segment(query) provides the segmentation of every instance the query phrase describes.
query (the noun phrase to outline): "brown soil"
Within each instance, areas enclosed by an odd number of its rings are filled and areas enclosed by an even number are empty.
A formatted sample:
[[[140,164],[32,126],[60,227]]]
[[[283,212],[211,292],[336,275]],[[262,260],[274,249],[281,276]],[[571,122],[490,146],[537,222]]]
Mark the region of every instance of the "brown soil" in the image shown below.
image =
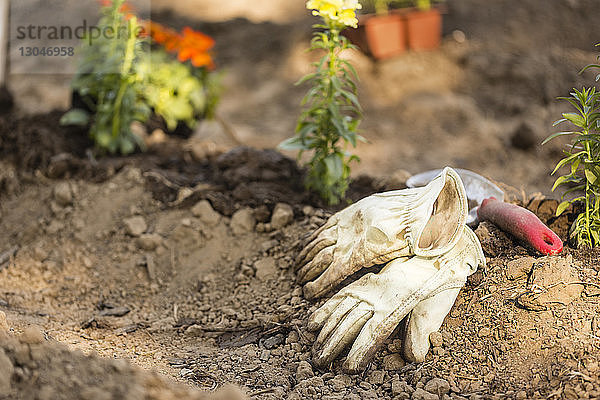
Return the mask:
[[[291,269],[301,239],[334,213],[300,185],[303,172],[293,161],[273,151],[239,147],[221,155],[223,143],[198,143],[196,139],[168,138],[152,145],[148,153],[121,158],[103,157],[88,150],[90,143],[84,132],[59,127],[60,112],[28,117],[0,115],[0,399],[204,398],[195,389],[212,390],[232,382],[243,387],[252,399],[359,399],[600,398],[598,252],[566,248],[560,257],[543,257],[486,222],[476,229],[488,259],[487,267],[469,278],[424,364],[406,364],[400,356],[400,334],[394,334],[363,375],[343,375],[338,361],[326,372],[310,365],[313,334],[304,329],[307,317],[320,303],[305,301]],[[531,193],[548,192],[552,179],[547,174],[560,156],[561,142],[540,149],[538,145],[564,107],[553,99],[591,78],[575,73],[593,59],[591,29],[599,11],[592,0],[556,2],[549,8],[537,0],[495,2],[484,9],[474,0],[450,1],[445,31],[465,30],[466,43],[448,37],[440,51],[410,54],[378,64],[357,53],[348,54],[358,66],[366,117],[363,127],[371,143],[357,150],[363,161],[357,172],[379,177],[357,176],[348,195],[352,201],[378,191],[403,187],[407,174],[448,165],[473,169],[504,183],[509,199],[532,210],[564,239],[575,214],[553,217],[558,202]],[[243,143],[269,148],[290,134],[304,88],[292,88],[291,83],[306,71],[311,57],[305,52],[311,19],[278,24],[238,21],[204,24],[163,13],[160,18],[201,27],[218,38],[220,64],[228,68],[226,93],[219,113]],[[294,215],[282,228],[270,222],[277,203],[289,204]],[[3,335],[3,311],[6,315],[10,334]],[[558,24],[571,27],[556,38]]]
[[[407,364],[396,355],[402,344],[395,334],[362,376],[344,376],[336,362],[328,372],[310,368],[312,335],[304,329],[306,318],[317,305],[304,300],[291,268],[300,238],[324,222],[331,211],[323,210],[298,185],[301,174],[293,162],[273,152],[239,148],[202,164],[187,158],[184,150],[167,153],[165,149],[176,149],[180,139],[169,139],[161,150],[120,159],[102,158],[99,162],[66,156],[61,179],[50,180],[45,176],[57,171],[52,157],[39,156],[47,148],[31,144],[12,150],[17,157],[25,148],[39,164],[15,168],[12,180],[6,178],[1,211],[0,242],[16,253],[1,268],[0,308],[6,313],[11,332],[25,332],[20,345],[12,338],[0,343],[12,364],[9,398],[70,398],[108,391],[116,399],[123,393],[148,393],[148,386],[167,396],[182,389],[110,358],[122,358],[205,390],[233,382],[246,388],[251,396],[262,399],[299,398],[421,398],[423,388],[449,387],[449,398],[490,396],[514,398],[523,389],[528,397],[598,396],[598,296],[596,254],[566,249],[561,257],[541,258],[486,222],[477,229],[488,259],[488,267],[471,277],[442,329],[440,338],[423,365]],[[536,198],[527,205],[564,237],[572,214],[558,219],[552,217],[557,202]],[[295,211],[291,223],[275,230],[269,221],[277,199],[284,199]],[[31,119],[18,136],[36,139],[40,122]],[[32,324],[40,327],[49,342],[28,344]],[[364,177],[359,184],[371,183],[371,191],[391,188]],[[56,115],[49,115],[40,124],[51,128]],[[218,213],[201,202],[206,199]],[[67,136],[79,133],[62,131]]]

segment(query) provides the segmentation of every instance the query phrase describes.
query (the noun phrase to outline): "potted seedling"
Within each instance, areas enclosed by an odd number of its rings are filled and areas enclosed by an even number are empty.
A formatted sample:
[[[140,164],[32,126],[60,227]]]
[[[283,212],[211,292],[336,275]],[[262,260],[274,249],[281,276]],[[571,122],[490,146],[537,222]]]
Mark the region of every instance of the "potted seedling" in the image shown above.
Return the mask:
[[[364,52],[370,55],[376,59],[384,59],[392,57],[402,53],[406,50],[407,46],[405,22],[401,15],[390,12],[390,7],[393,2],[392,0],[365,0],[363,9],[364,11],[363,15],[359,16],[359,23],[357,28],[353,29],[349,28],[344,31],[344,35],[349,38],[351,42],[357,46]]]
[[[439,47],[441,41],[442,23],[442,17],[438,8],[432,6],[431,0],[415,0],[414,7],[410,11],[403,13],[406,23],[408,42],[409,48],[413,50],[424,50],[433,49]]]

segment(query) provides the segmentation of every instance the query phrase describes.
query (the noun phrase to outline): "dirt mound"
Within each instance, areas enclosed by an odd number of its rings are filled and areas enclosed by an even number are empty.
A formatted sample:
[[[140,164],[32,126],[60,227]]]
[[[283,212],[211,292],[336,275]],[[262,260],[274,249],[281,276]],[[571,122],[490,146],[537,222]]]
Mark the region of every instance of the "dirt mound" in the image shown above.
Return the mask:
[[[156,373],[148,372],[133,366],[124,360],[113,360],[71,351],[65,346],[51,340],[47,342],[42,332],[34,327],[28,327],[20,337],[12,337],[0,331],[0,389],[2,399],[40,399],[91,400],[124,399],[166,400],[171,399],[194,400],[245,400],[245,395],[234,387],[224,388],[219,393],[211,394],[173,383]]]
[[[298,194],[297,170],[288,159],[273,153],[240,148],[210,163],[221,178],[220,198],[232,199],[230,215],[220,212],[207,192],[199,191],[198,183],[164,180],[174,193],[201,193],[195,201],[158,201],[151,188],[156,185],[156,176],[133,165],[125,166],[100,183],[78,179],[52,180],[37,175],[22,182],[14,195],[4,194],[1,207],[0,242],[18,249],[0,268],[0,309],[6,312],[11,330],[19,333],[36,323],[48,337],[89,354],[93,351],[103,357],[129,359],[134,364],[160,372],[206,391],[231,382],[245,387],[255,399],[308,399],[437,398],[444,394],[450,398],[534,398],[552,396],[575,398],[599,396],[598,321],[597,252],[576,251],[568,246],[561,257],[541,257],[489,224],[483,222],[477,230],[488,259],[488,266],[471,277],[439,334],[432,336],[433,348],[424,364],[406,364],[400,355],[402,343],[396,334],[391,337],[364,374],[353,376],[342,374],[338,360],[326,372],[313,368],[310,362],[314,335],[305,329],[306,318],[319,304],[306,301],[291,269],[300,239],[323,223],[332,212],[298,200],[271,208],[257,189],[244,201],[235,196],[239,185],[254,182],[258,186],[276,183],[285,191]],[[20,398],[49,384],[54,393],[62,393],[51,378],[70,357],[78,373],[68,379],[94,383],[95,363],[112,371],[122,363],[128,381],[115,376],[113,390],[124,390],[118,382],[127,382],[143,392],[149,383],[125,363],[70,353],[51,341],[41,346],[59,366],[40,361],[36,381],[25,381],[10,398]],[[557,202],[537,198],[525,204],[564,237],[572,212],[560,220],[552,217]],[[185,161],[170,158],[154,165],[185,165]],[[368,187],[381,188],[390,182],[370,179]],[[13,345],[2,345],[15,367]],[[16,366],[10,382],[20,382]],[[173,166],[171,174],[190,177]]]

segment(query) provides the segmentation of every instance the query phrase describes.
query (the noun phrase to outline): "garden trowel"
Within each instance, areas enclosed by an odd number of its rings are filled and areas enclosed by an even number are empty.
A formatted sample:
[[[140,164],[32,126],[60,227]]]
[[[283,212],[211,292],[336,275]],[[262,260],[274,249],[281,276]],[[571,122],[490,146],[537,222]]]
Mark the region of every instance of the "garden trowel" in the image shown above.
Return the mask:
[[[503,230],[524,241],[543,254],[552,255],[560,253],[564,247],[560,238],[550,229],[532,212],[517,205],[504,202],[504,192],[495,184],[480,175],[468,170],[460,169],[455,169],[463,182],[469,203],[469,214],[466,222],[470,227],[474,227],[482,220],[487,220],[495,224]],[[408,187],[417,187],[425,185],[438,175],[443,170],[432,170],[412,176],[406,183]]]

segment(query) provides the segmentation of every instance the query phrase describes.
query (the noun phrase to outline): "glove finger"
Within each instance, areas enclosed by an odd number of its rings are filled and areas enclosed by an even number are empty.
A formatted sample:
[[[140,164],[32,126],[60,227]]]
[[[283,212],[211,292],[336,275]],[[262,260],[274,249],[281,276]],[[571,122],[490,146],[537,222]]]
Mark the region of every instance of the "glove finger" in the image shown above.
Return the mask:
[[[358,305],[359,301],[358,299],[350,297],[345,297],[332,311],[327,319],[323,325],[319,334],[314,344],[314,348],[320,348],[324,342],[328,339],[331,333],[339,324],[347,314],[351,311]]]
[[[399,322],[395,323],[382,323],[380,319],[371,318],[362,328],[351,349],[343,366],[344,370],[350,373],[356,373],[366,368],[367,364],[371,361],[377,350],[381,347],[384,342],[392,333]]]
[[[303,248],[303,250],[299,253],[295,267],[296,271],[314,259],[315,255],[316,255],[323,249],[334,244],[338,241],[331,236],[332,232],[326,230],[323,234]]]
[[[342,296],[336,295],[323,304],[323,305],[310,316],[307,326],[308,330],[315,331],[323,326],[329,317],[336,308],[342,301],[345,298]]]
[[[441,292],[431,297],[420,302],[412,311],[408,321],[404,345],[404,354],[408,361],[415,362],[423,362],[429,350],[430,346],[429,338],[431,333],[439,330],[446,316],[450,311],[461,288],[453,288]]]
[[[361,302],[349,312],[345,316],[340,322],[320,349],[314,361],[317,366],[324,366],[328,365],[348,346],[354,341],[364,324],[372,317],[373,313],[372,307],[363,302]]]
[[[323,272],[318,278],[311,282],[308,282],[304,287],[304,295],[307,299],[311,299],[323,296],[324,295],[340,283],[346,278],[362,267],[361,265],[354,265],[348,262],[344,262],[338,259],[327,268]]]
[[[333,261],[335,248],[331,246],[324,249],[318,253],[316,257],[298,271],[297,276],[297,280],[301,283],[305,283],[317,277],[326,269],[330,266]]]

